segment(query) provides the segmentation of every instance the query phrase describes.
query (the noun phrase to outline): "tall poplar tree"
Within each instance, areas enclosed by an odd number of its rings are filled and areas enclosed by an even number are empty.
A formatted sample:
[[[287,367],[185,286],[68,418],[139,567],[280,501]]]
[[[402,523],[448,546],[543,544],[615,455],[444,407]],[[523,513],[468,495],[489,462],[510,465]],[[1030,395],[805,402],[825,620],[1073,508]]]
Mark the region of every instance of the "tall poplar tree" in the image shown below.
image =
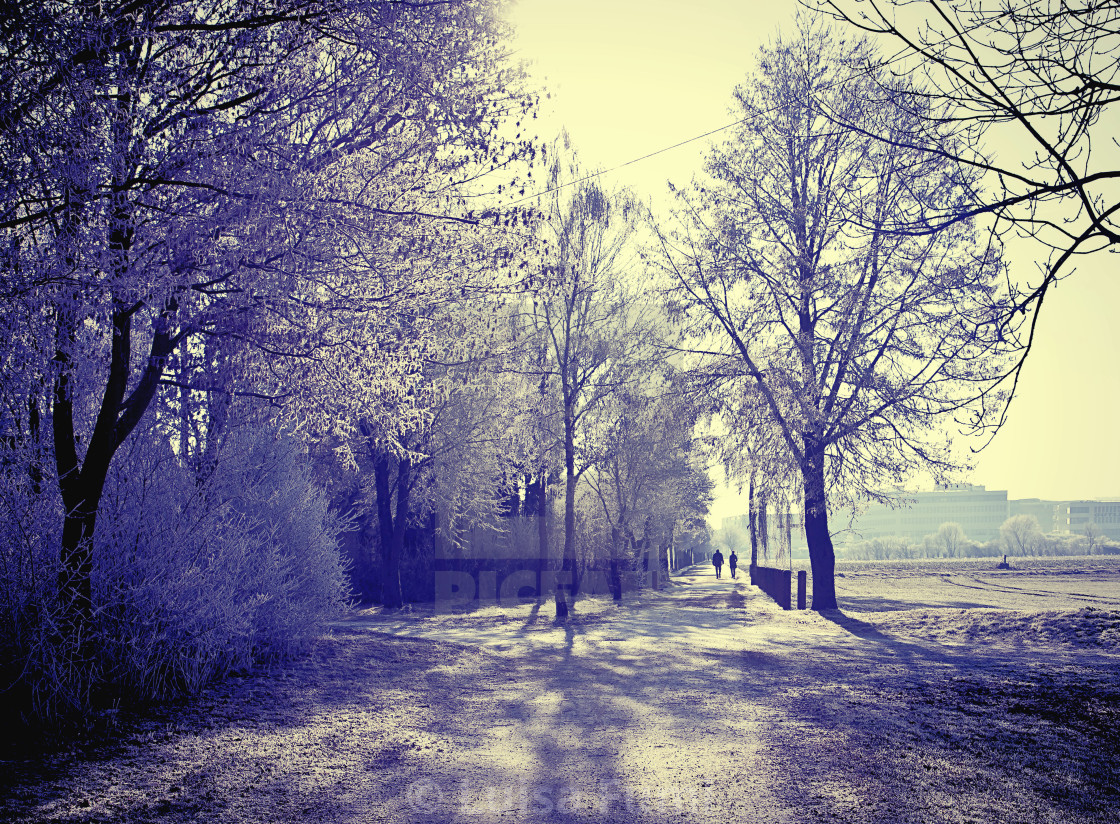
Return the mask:
[[[632,380],[634,365],[647,341],[635,295],[627,286],[627,266],[635,263],[631,251],[639,216],[638,206],[627,192],[608,192],[595,180],[580,181],[581,173],[568,145],[553,154],[549,180],[551,195],[542,211],[541,228],[548,246],[542,278],[528,323],[543,342],[541,372],[542,385],[554,398],[558,419],[552,427],[564,464],[564,537],[560,574],[556,579],[556,616],[563,620],[568,614],[568,593],[576,587],[575,542],[576,486],[592,460],[586,434],[588,415]]]

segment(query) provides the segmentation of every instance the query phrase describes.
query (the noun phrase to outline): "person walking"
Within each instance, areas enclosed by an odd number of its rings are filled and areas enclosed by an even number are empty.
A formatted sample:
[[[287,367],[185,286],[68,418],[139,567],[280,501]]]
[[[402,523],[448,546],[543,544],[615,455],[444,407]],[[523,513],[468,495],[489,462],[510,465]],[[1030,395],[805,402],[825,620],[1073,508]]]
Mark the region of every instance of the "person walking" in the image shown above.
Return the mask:
[[[721,571],[724,560],[722,553],[717,549],[712,556],[712,562],[715,568],[717,580],[721,577]]]
[[[728,559],[729,568],[732,579],[736,578],[736,572],[738,560],[736,553],[732,549]]]

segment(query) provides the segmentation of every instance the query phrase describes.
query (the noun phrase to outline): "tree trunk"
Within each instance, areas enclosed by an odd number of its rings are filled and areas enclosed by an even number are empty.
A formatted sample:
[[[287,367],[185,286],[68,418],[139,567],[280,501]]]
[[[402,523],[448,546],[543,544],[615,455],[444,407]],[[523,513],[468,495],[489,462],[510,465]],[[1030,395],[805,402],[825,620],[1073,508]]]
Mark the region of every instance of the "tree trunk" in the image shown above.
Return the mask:
[[[616,524],[612,529],[611,555],[609,561],[609,582],[612,599],[619,603],[622,599],[622,586],[619,559],[620,554],[619,548],[623,540],[622,532]]]
[[[521,477],[520,473],[514,474],[515,482],[511,485],[508,473],[502,473],[503,485],[500,491],[498,512],[500,517],[513,519],[520,516],[522,512],[521,503],[521,489],[520,485]]]
[[[41,493],[44,476],[42,463],[41,463],[43,452],[41,440],[41,415],[39,409],[39,398],[33,395],[29,401],[29,433],[30,445],[29,478],[33,496],[38,497]]]
[[[384,609],[397,609],[404,605],[400,577],[400,561],[403,553],[404,535],[408,516],[411,463],[407,457],[398,461],[397,484],[397,510],[395,519],[392,510],[392,488],[390,484],[391,459],[387,456],[380,456],[375,463],[375,490],[380,531],[382,560],[381,602]]]
[[[206,414],[206,424],[205,445],[201,452],[196,472],[200,483],[208,479],[217,467],[220,450],[226,437],[233,400],[232,394],[225,392],[212,392],[207,395],[205,404]]]
[[[179,361],[178,379],[180,383],[178,416],[179,433],[178,456],[182,466],[189,467],[195,472],[196,478],[201,479],[201,458],[196,462],[192,462],[191,449],[191,433],[190,394],[189,383],[190,377],[187,367],[186,352],[181,352]]]
[[[769,528],[768,515],[769,497],[764,491],[759,497],[757,505],[757,515],[758,521],[756,530],[761,551],[763,563],[769,561]]]
[[[104,391],[83,461],[78,458],[79,435],[75,430],[73,390],[69,372],[70,360],[62,341],[76,335],[73,318],[60,317],[58,333],[60,340],[54,359],[58,372],[55,380],[52,407],[52,432],[58,483],[65,510],[60,552],[58,595],[66,629],[73,639],[90,639],[92,624],[92,545],[97,513],[111,462],[118,448],[137,426],[154,397],[168,358],[176,343],[169,330],[171,319],[177,311],[177,303],[171,299],[164,308],[151,341],[148,361],[135,387],[125,399],[130,376],[132,309],[116,302],[112,316],[113,336]]]
[[[676,532],[676,525],[670,525],[666,542],[662,545],[664,549],[664,553],[659,552],[658,567],[660,573],[662,556],[665,562],[664,569],[666,573],[665,580],[668,580],[668,575],[672,572],[671,559],[672,548],[675,542]],[[662,578],[659,574],[658,581],[660,586]]]
[[[542,470],[537,477],[537,481],[527,489],[527,499],[534,486],[536,495],[535,502],[535,510],[537,514],[538,539],[539,543],[538,552],[538,600],[543,601],[545,597],[546,587],[545,583],[546,577],[552,566],[551,562],[548,529],[547,472]]]
[[[60,552],[61,563],[58,586],[65,631],[74,640],[90,638],[93,618],[92,597],[92,552],[97,510],[103,488],[104,476],[99,481],[88,485],[80,478],[67,486],[81,490],[69,496],[74,505],[68,504],[64,521]]]
[[[813,582],[812,609],[816,611],[837,609],[834,574],[835,570],[835,555],[828,528],[827,513],[827,498],[825,488],[823,447],[817,446],[811,450],[808,442],[802,469],[805,494],[805,528],[811,564]]]
[[[785,520],[785,544],[788,554],[788,561],[792,567],[792,510],[791,512],[792,500],[790,504],[786,509]]]
[[[753,579],[753,569],[758,565],[758,534],[757,511],[757,503],[755,489],[754,473],[752,471],[749,483],[748,504],[748,519],[749,533],[751,548],[751,574]]]
[[[575,516],[574,505],[576,482],[574,451],[574,427],[569,414],[565,420],[565,491],[564,536],[563,552],[560,573],[556,579],[556,620],[565,620],[569,613],[568,594],[576,591],[575,573],[574,542]]]

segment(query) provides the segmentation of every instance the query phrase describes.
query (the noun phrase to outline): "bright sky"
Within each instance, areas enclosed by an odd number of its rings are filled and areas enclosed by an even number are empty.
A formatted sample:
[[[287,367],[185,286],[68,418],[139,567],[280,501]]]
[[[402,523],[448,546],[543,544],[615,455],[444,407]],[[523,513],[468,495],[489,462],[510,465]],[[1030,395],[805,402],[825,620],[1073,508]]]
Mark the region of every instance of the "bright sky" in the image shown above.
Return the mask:
[[[732,89],[753,69],[759,46],[769,41],[779,26],[791,26],[796,0],[687,0],[519,0],[510,17],[519,30],[515,45],[521,58],[532,62],[531,73],[552,95],[541,104],[540,136],[549,139],[565,126],[586,167],[611,168],[726,125],[736,119],[729,111]],[[1120,293],[1116,256],[1098,254],[1047,297],[1037,336],[1006,425],[978,458],[971,482],[1009,491],[1010,498],[1120,498],[1120,326],[1116,316]],[[613,171],[609,180],[655,198],[664,197],[666,179],[683,186],[700,167],[706,138]],[[1045,253],[1026,242],[1009,249],[1013,272],[1024,279],[1034,273],[1034,258]],[[717,498],[712,521],[745,511],[745,504],[728,490]]]

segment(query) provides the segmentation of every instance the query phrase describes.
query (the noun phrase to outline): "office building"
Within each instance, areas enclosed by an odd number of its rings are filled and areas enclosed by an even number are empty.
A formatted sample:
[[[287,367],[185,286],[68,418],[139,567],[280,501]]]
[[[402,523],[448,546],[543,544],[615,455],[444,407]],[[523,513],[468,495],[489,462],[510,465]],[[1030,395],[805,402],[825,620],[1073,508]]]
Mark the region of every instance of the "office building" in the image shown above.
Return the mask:
[[[849,540],[865,540],[876,537],[898,536],[916,540],[935,533],[943,523],[954,522],[960,524],[969,540],[985,542],[998,537],[1000,525],[1009,517],[1009,503],[1006,490],[987,490],[983,485],[961,484],[947,484],[928,492],[896,493],[897,506],[873,505],[853,520]],[[841,528],[838,521],[833,530]]]

